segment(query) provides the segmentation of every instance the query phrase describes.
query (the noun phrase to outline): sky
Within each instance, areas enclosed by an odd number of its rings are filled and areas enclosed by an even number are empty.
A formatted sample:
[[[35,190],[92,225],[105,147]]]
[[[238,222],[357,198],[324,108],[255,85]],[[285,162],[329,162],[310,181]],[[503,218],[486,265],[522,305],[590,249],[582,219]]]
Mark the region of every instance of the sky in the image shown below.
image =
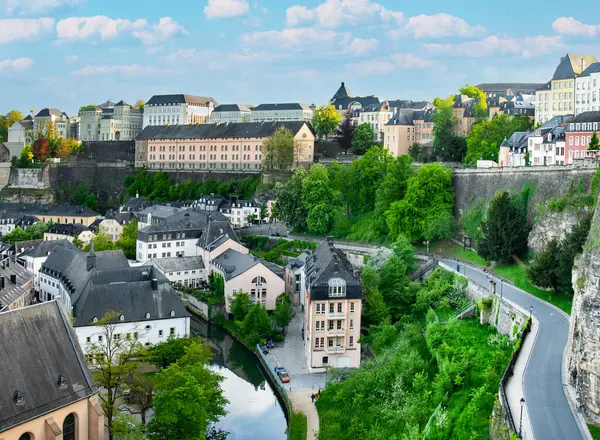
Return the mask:
[[[99,104],[107,100],[146,101],[154,94],[182,93],[213,97],[219,103],[257,104],[271,102],[327,103],[343,80],[352,95],[375,95],[382,99],[432,100],[438,96],[446,97],[465,84],[488,82],[548,82],[561,57],[570,52],[600,56],[600,2],[585,0],[540,0],[493,2],[477,0],[430,0],[423,2],[392,0],[85,0],[0,0],[0,114],[16,108],[25,113],[52,106],[73,115],[82,105]]]

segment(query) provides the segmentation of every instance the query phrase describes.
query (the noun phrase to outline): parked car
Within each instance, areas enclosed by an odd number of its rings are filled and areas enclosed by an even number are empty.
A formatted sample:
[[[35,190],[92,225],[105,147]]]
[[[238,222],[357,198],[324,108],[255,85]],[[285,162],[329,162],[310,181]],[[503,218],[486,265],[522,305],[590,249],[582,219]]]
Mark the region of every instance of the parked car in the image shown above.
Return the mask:
[[[259,347],[263,354],[268,354],[269,352],[268,347],[265,345],[260,345]]]
[[[275,344],[274,341],[270,340],[266,342],[266,347],[269,349],[275,348]]]
[[[286,368],[280,367],[276,367],[276,372],[279,378],[282,383],[288,383],[290,382],[290,378],[288,374],[285,369]]]

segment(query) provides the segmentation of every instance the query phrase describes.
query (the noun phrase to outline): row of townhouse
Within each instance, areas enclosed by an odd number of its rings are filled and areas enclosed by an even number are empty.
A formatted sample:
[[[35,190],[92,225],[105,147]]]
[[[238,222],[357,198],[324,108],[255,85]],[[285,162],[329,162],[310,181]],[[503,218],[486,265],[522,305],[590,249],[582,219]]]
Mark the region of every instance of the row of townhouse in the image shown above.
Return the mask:
[[[156,170],[175,170],[179,169],[209,171],[230,171],[252,173],[260,173],[262,169],[264,148],[264,143],[280,126],[288,129],[293,135],[295,140],[292,162],[285,165],[286,169],[293,166],[307,166],[313,162],[314,154],[315,134],[310,125],[303,121],[237,123],[161,126],[148,126],[137,136],[135,144],[135,166]]]
[[[600,127],[600,111],[583,112],[575,117],[570,115],[556,116],[531,132],[516,132],[509,139],[505,139],[500,146],[498,165],[503,167],[526,166],[525,156],[529,154],[529,161],[532,166],[570,165],[579,160],[598,156],[598,152],[588,150],[589,143]]]

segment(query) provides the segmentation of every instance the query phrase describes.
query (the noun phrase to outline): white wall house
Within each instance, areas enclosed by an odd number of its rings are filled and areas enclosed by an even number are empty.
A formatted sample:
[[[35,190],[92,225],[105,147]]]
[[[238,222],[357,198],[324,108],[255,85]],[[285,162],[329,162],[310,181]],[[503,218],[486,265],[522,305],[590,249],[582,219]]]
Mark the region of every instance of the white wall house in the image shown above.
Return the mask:
[[[142,129],[143,119],[143,112],[122,101],[115,104],[109,101],[94,108],[80,111],[80,138],[84,141],[100,141],[133,140]]]
[[[374,132],[374,141],[379,142],[383,142],[383,133],[386,123],[391,119],[393,112],[388,102],[381,102],[383,103],[369,105],[360,111],[357,123],[359,124],[364,123],[368,123],[372,128]]]
[[[278,121],[282,122],[287,121],[304,121],[308,122],[312,119],[314,112],[310,107],[304,104],[296,103],[282,103],[278,104],[261,104],[251,109],[251,113],[250,122],[269,122]]]
[[[181,220],[177,222],[164,224],[154,224],[138,230],[137,237],[137,261],[144,263],[151,259],[176,257],[181,256],[188,257],[197,255],[196,245],[204,230],[206,225],[196,220]]]
[[[178,125],[201,124],[208,123],[212,112],[217,104],[214,98],[181,94],[175,94],[173,95],[155,95],[144,105],[143,127],[161,125]]]
[[[70,119],[66,113],[54,108],[46,108],[39,111],[34,118],[34,130],[38,130],[40,126],[43,127],[45,133],[47,125],[52,122],[54,125],[54,129],[58,135],[58,136],[66,138],[72,137],[70,132],[71,128]]]
[[[202,283],[207,281],[208,277],[208,270],[205,266],[202,256],[190,256],[188,257],[176,257],[150,260],[147,264],[150,264],[157,268],[171,282],[187,287],[199,287]]]
[[[575,115],[590,111],[600,111],[600,62],[592,64],[579,76],[575,79]]]
[[[248,106],[236,104],[221,104],[216,107],[211,114],[210,119],[210,123],[232,123],[249,122],[251,117],[251,111]]]

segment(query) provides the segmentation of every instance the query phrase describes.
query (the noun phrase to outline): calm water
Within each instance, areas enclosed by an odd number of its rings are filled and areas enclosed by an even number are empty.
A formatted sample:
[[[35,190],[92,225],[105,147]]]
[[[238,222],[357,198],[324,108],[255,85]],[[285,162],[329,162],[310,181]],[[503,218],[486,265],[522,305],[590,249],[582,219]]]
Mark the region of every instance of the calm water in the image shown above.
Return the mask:
[[[229,432],[228,440],[281,440],[286,439],[285,431],[287,426],[284,412],[274,392],[265,377],[254,355],[219,327],[213,326],[201,319],[192,317],[191,326],[192,334],[202,336],[212,347],[215,354],[212,369],[224,377],[222,384],[225,396],[230,402],[226,407],[228,414],[220,419],[216,427]]]

